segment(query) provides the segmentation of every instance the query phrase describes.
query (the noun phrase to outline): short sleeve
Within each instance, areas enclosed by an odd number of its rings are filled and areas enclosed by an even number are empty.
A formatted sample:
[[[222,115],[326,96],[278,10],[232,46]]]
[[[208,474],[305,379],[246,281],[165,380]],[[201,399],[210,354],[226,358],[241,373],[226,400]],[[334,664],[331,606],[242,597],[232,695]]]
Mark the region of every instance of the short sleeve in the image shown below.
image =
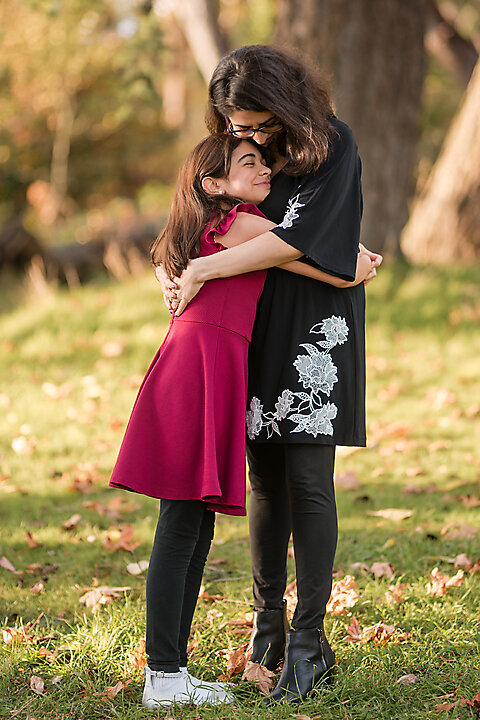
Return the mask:
[[[336,121],[334,127],[337,132],[329,156],[320,170],[302,178],[294,194],[290,197],[283,220],[271,231],[287,243],[300,251],[319,268],[329,274],[351,281],[355,279],[362,210],[361,175],[361,164],[354,138],[349,128],[343,123]]]

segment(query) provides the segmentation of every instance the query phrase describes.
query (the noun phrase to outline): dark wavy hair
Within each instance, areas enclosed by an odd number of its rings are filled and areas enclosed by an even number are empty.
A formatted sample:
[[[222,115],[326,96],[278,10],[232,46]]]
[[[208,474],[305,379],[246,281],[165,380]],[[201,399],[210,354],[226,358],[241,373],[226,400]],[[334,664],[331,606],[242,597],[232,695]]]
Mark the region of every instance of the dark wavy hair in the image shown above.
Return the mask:
[[[221,60],[214,72],[209,85],[209,103],[206,119],[207,128],[212,133],[225,132],[225,120],[233,111],[244,110],[259,112],[269,111],[280,119],[285,129],[282,151],[287,159],[286,172],[295,176],[317,170],[327,157],[334,131],[330,122],[333,112],[327,81],[305,61],[274,47],[263,45],[251,45],[242,47],[230,53]]]
[[[150,255],[154,265],[161,264],[169,277],[180,276],[191,258],[198,256],[200,249],[200,236],[206,225],[214,220],[218,223],[240,199],[231,196],[209,194],[202,188],[202,181],[205,177],[226,178],[230,170],[232,154],[242,140],[223,133],[209,136],[200,142],[191,152],[180,170],[166,225],[151,246]]]

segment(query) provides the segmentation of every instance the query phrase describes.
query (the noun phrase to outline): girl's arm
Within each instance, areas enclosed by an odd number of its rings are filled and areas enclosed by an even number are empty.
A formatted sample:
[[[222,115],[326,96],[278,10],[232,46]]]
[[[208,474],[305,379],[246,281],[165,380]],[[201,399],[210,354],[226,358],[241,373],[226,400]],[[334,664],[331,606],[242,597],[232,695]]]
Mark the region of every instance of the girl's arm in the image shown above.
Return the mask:
[[[367,280],[368,281],[376,275],[375,267],[370,257],[365,252],[359,252],[357,259],[356,277],[354,281],[348,281],[328,274],[314,267],[299,261],[294,261],[278,266],[282,269],[321,281],[339,288],[344,288],[353,287]]]

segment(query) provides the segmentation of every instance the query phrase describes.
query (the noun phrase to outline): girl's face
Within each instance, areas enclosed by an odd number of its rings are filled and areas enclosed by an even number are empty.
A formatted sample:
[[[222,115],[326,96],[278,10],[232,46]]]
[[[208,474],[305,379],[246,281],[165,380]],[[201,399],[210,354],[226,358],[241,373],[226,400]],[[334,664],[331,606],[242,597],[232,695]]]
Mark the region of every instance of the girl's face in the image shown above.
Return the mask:
[[[270,192],[270,180],[271,170],[266,164],[258,148],[248,141],[242,141],[232,153],[230,170],[227,178],[221,178],[216,180],[219,190],[228,195],[239,198],[244,201],[258,204],[262,202]]]

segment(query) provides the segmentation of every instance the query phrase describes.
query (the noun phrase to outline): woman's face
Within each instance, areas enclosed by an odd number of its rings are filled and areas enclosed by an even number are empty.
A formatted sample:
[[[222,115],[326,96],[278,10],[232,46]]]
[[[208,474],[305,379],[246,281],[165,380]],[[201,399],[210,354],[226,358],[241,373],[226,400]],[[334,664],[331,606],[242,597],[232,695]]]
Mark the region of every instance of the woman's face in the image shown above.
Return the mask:
[[[236,110],[231,112],[227,119],[227,125],[230,131],[238,137],[241,137],[242,132],[249,132],[255,131],[250,136],[257,144],[266,146],[269,145],[283,128],[283,126],[276,116],[269,111],[258,112],[245,110]]]
[[[232,153],[230,170],[227,178],[215,180],[218,186],[225,194],[242,199],[243,201],[258,204],[264,200],[270,191],[270,180],[271,170],[266,164],[259,150],[252,142],[242,141]]]

